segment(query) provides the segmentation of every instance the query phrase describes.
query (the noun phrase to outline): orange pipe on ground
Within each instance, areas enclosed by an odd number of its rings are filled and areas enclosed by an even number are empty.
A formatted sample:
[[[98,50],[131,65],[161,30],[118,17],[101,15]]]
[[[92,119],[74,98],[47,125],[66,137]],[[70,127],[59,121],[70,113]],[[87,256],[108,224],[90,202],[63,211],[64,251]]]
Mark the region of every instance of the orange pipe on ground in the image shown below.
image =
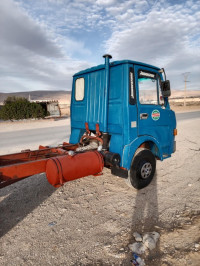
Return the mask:
[[[48,159],[46,166],[46,175],[49,182],[49,183],[55,187],[58,187],[62,185],[66,182],[70,181],[90,175],[96,175],[101,172],[102,172],[104,166],[104,162],[103,157],[99,152],[95,151],[89,151],[83,153],[75,154],[74,156],[66,155],[58,157],[56,157]]]

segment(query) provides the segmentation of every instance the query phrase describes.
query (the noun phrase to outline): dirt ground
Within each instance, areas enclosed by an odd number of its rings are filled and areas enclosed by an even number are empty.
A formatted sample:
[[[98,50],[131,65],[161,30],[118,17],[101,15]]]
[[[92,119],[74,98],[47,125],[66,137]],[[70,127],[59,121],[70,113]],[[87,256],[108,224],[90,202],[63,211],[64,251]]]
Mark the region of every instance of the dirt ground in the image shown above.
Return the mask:
[[[171,109],[175,111],[177,113],[184,112],[188,112],[199,111],[200,109],[200,103],[197,104],[199,105],[193,104],[195,105],[188,105],[184,106],[180,105],[170,104]]]
[[[146,265],[172,265],[181,266],[185,265],[200,266],[200,212],[200,117],[193,120],[185,120],[178,123],[177,150],[171,158],[161,162],[157,160],[157,172],[155,178],[147,188],[137,191],[128,185],[125,180],[111,175],[109,170],[105,169],[102,176],[96,177],[91,176],[67,183],[63,187],[56,189],[49,185],[44,174],[37,175],[0,190],[0,265],[113,265],[131,265],[130,260],[132,255],[128,245],[134,242],[133,232],[143,233],[155,231],[160,233],[160,239],[155,249],[141,256],[145,261]]]

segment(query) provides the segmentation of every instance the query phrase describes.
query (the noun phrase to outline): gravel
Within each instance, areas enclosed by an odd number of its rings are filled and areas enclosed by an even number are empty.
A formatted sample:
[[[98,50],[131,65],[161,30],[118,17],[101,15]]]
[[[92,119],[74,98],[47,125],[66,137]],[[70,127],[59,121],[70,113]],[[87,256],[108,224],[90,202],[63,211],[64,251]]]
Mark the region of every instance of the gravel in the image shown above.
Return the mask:
[[[104,175],[97,177],[91,176],[67,183],[63,187],[56,189],[49,185],[44,174],[34,176],[0,190],[0,265],[87,265],[130,265],[131,253],[128,246],[134,242],[133,232],[137,232],[142,235],[146,233],[155,231],[160,234],[160,238],[154,250],[148,252],[143,258],[146,265],[199,265],[200,256],[195,245],[199,243],[200,207],[200,140],[199,136],[200,128],[200,118],[193,120],[186,120],[178,124],[177,151],[171,158],[161,162],[157,161],[157,172],[155,178],[147,188],[137,191],[126,184],[125,180],[111,175],[109,169],[104,169]]]

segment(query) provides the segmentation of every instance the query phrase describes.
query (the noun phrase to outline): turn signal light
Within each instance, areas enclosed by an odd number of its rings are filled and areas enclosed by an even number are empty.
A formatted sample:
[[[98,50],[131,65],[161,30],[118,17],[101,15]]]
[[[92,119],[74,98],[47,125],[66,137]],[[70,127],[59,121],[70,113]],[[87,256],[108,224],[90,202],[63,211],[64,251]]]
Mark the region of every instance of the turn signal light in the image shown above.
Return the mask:
[[[173,133],[175,137],[177,134],[177,129],[176,130],[175,128]]]

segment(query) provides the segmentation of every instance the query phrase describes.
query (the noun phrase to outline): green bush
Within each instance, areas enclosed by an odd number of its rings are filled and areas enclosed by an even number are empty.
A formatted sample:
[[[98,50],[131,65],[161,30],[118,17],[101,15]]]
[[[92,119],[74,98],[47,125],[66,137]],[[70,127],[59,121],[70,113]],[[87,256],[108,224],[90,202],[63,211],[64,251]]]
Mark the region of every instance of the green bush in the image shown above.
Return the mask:
[[[4,104],[2,108],[0,110],[0,119],[5,120],[15,120],[33,118],[44,118],[47,114],[47,112],[45,110],[41,105],[37,103],[33,103],[29,102],[26,98],[14,97],[8,97],[4,102]]]

